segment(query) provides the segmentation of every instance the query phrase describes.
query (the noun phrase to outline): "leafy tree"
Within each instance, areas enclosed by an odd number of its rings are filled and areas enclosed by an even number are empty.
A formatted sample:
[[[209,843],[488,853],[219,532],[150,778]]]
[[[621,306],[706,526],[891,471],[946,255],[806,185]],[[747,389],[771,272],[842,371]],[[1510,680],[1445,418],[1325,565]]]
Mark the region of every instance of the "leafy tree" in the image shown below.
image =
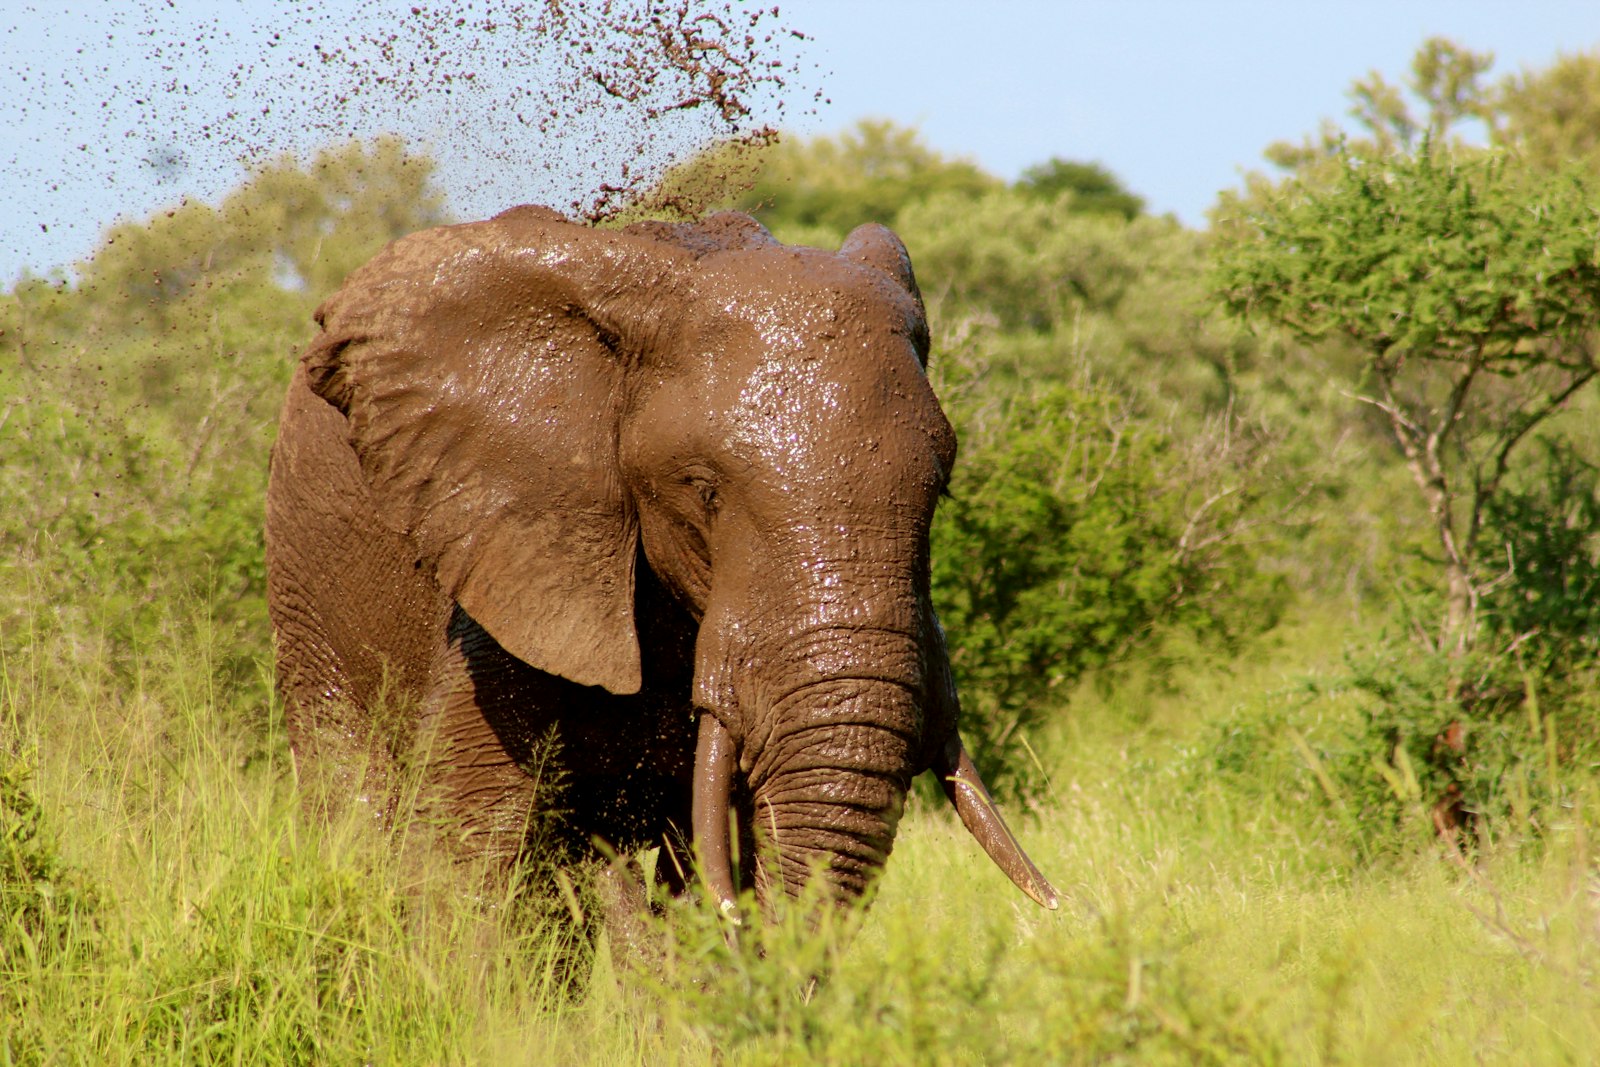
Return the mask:
[[[439,219],[441,200],[427,180],[431,162],[402,152],[397,141],[329,148],[302,166],[284,157],[257,171],[215,206],[190,200],[141,222],[111,227],[94,258],[80,267],[77,280],[26,278],[0,300],[0,491],[0,656],[25,635],[59,639],[65,667],[82,647],[85,663],[132,663],[135,651],[197,602],[206,606],[215,675],[229,691],[244,692],[259,684],[258,659],[267,654],[260,516],[267,458],[293,354],[309,333],[311,310],[347,267],[369,257],[384,240]]]
[[[1231,312],[1280,324],[1306,340],[1340,337],[1363,353],[1369,391],[1360,398],[1385,416],[1435,528],[1446,594],[1436,645],[1458,655],[1470,649],[1476,634],[1476,610],[1486,582],[1483,533],[1486,511],[1504,484],[1517,446],[1569,401],[1597,372],[1592,333],[1600,308],[1600,263],[1595,256],[1593,196],[1577,174],[1541,175],[1502,155],[1451,154],[1424,139],[1419,149],[1375,159],[1348,154],[1318,182],[1293,180],[1230,221],[1218,246],[1212,281]]]
[[[917,131],[885,121],[864,120],[842,134],[802,140],[783,138],[768,146],[720,145],[671,170],[656,190],[642,198],[642,212],[670,210],[693,213],[712,206],[750,211],[783,240],[835,247],[853,227],[870,221],[894,226],[901,208],[940,193],[967,200],[1004,185],[970,161],[948,158],[926,145]]]
[[[1049,201],[1069,195],[1072,210],[1086,214],[1105,214],[1119,216],[1129,222],[1144,212],[1145,200],[1128,190],[1113,173],[1099,163],[1081,163],[1053,157],[1046,162],[1026,168],[1017,184],[1018,190]]]
[[[239,285],[325,294],[384,243],[443,220],[443,198],[432,186],[433,161],[408,154],[401,139],[392,137],[325,148],[304,164],[286,154],[256,169],[216,207],[190,199],[145,221],[113,225],[90,261],[82,265],[81,288],[100,291],[98,312],[118,315],[117,325],[148,321],[159,328],[175,326],[169,312],[203,286],[210,291]]]
[[[1331,121],[1324,121],[1315,136],[1270,144],[1264,155],[1275,166],[1305,180],[1321,168],[1331,173],[1343,157],[1380,158],[1399,152],[1416,152],[1425,141],[1435,147],[1464,148],[1483,140],[1468,134],[1483,133],[1492,147],[1508,149],[1533,169],[1553,172],[1575,163],[1600,175],[1600,49],[1560,56],[1551,66],[1486,81],[1495,59],[1491,53],[1475,52],[1443,37],[1426,39],[1413,58],[1409,76],[1398,86],[1375,71],[1354,83],[1349,93],[1355,130],[1350,132]],[[1268,180],[1256,173],[1246,180],[1250,188],[1271,189]]]
[[[1001,187],[972,199],[943,192],[902,208],[899,232],[913,252],[919,281],[928,299],[938,301],[943,313],[991,315],[1003,331],[1050,331],[1085,310],[1108,311],[1115,309],[1148,261],[1139,235],[1132,237],[1122,218],[1078,213],[1070,197],[1042,199]]]
[[[1374,758],[1387,768],[1377,793],[1392,808],[1406,780],[1432,803],[1436,828],[1458,827],[1478,813],[1506,810],[1507,796],[1533,788],[1547,801],[1557,796],[1555,731],[1570,758],[1593,747],[1593,650],[1600,641],[1593,614],[1582,607],[1595,573],[1593,389],[1596,302],[1592,191],[1599,176],[1588,117],[1600,112],[1600,57],[1566,56],[1550,69],[1489,81],[1492,58],[1436,37],[1423,43],[1399,86],[1373,72],[1353,86],[1350,130],[1326,121],[1314,138],[1271,146],[1267,154],[1290,178],[1248,175],[1244,191],[1223,193],[1212,215],[1219,250],[1210,281],[1247,321],[1329,357],[1332,384],[1367,404],[1360,425],[1384,433],[1410,484],[1407,494],[1378,461],[1346,476],[1348,529],[1362,522],[1402,595],[1386,609],[1406,636],[1388,635],[1354,659],[1352,682],[1367,695],[1353,773],[1369,777]]]
[[[1331,172],[1342,158],[1382,158],[1401,152],[1415,152],[1425,141],[1435,147],[1463,145],[1462,124],[1474,120],[1486,120],[1492,93],[1481,81],[1493,62],[1492,54],[1473,52],[1443,37],[1431,37],[1420,46],[1412,61],[1410,76],[1398,87],[1375,70],[1354,83],[1348,94],[1352,102],[1348,113],[1358,128],[1353,135],[1330,120],[1324,120],[1315,136],[1303,138],[1299,143],[1280,141],[1269,145],[1264,154],[1276,167],[1309,181],[1319,169]],[[1248,182],[1253,189],[1266,187],[1266,179],[1254,174]]]
[[[1239,388],[1238,372],[1254,363],[1255,339],[1215,313],[1199,280],[1204,265],[1202,237],[1170,218],[1143,216],[1129,222],[1114,214],[1082,214],[1070,196],[1044,200],[1007,187],[970,200],[943,193],[903,207],[897,226],[915,259],[918,278],[934,319],[994,328],[1007,335],[1006,343],[987,353],[995,371],[1011,372],[1019,379],[1072,377],[1087,360],[1101,377],[1202,420],[1227,406]]]
[[[1512,148],[1533,167],[1552,171],[1570,163],[1581,165],[1591,174],[1600,175],[1600,48],[1586,52],[1562,55],[1550,67],[1505,77],[1492,91],[1486,118],[1492,127],[1495,144]]]
[[[1181,438],[1169,424],[1141,413],[1126,395],[1085,375],[994,395],[958,360],[942,372],[941,392],[962,440],[962,458],[932,531],[933,598],[951,639],[952,666],[962,695],[969,746],[987,781],[1004,792],[1025,792],[1033,785],[1025,738],[1053,716],[1072,687],[1086,677],[1123,664],[1136,650],[1150,655],[1176,633],[1223,647],[1272,625],[1283,605],[1282,584],[1255,566],[1255,554],[1243,534],[1257,522],[1264,481],[1257,467],[1262,454],[1230,435],[1238,426],[1218,426],[1194,439]]]

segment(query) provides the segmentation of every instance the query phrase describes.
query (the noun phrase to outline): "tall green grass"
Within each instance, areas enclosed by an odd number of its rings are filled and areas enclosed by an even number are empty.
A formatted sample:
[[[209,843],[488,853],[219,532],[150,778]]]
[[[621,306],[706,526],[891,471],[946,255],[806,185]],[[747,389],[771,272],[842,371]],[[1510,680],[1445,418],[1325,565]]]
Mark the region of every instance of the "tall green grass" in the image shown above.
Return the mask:
[[[1326,630],[1291,632],[1269,656],[1187,676],[1163,691],[1137,687],[1075,694],[1068,736],[1040,749],[1051,786],[1016,822],[1030,850],[1066,896],[1062,911],[1046,914],[1018,896],[944,811],[915,798],[870,911],[744,928],[734,946],[706,908],[672,905],[631,941],[583,938],[504,888],[409,849],[352,813],[330,823],[303,815],[275,708],[242,716],[215,687],[203,614],[164,626],[126,669],[42,640],[13,643],[0,673],[0,1063],[1064,1064],[1591,1062],[1600,1056],[1600,917],[1592,783],[1575,782],[1560,816],[1539,826],[1537,847],[1508,825],[1465,855],[1406,825],[1377,850],[1314,766],[1355,696],[1302,680],[1334,669]]]

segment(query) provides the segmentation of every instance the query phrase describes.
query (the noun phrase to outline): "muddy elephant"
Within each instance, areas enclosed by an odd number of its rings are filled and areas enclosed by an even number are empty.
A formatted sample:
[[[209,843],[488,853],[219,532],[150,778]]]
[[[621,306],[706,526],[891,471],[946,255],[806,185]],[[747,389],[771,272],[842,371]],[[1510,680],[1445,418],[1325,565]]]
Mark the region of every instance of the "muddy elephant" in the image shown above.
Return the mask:
[[[767,900],[821,871],[833,896],[857,898],[887,859],[911,778],[930,767],[984,851],[1034,900],[1053,908],[1057,897],[1007,831],[963,749],[944,636],[929,599],[929,524],[956,457],[956,439],[924,375],[930,340],[907,251],[885,227],[859,227],[836,253],[780,244],[749,216],[727,213],[694,222],[595,229],[530,206],[481,222],[422,231],[387,246],[317,310],[320,331],[301,356],[283,411],[267,502],[269,603],[295,758],[388,819],[402,802],[451,824],[450,839],[471,855],[516,858],[555,811],[568,852],[687,845],[708,889],[728,908],[742,879]],[[426,786],[405,802],[395,784],[413,769]]]

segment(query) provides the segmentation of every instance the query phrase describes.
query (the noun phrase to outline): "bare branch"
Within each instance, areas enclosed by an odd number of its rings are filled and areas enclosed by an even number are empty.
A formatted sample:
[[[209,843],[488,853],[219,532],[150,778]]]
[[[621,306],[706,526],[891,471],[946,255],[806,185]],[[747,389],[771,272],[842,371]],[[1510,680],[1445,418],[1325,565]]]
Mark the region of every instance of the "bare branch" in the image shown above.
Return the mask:
[[[1236,492],[1236,487],[1226,487],[1210,495],[1189,517],[1173,554],[1175,560],[1186,558],[1188,554],[1192,538],[1201,520],[1213,506]]]
[[[1347,398],[1375,407],[1386,414],[1396,425],[1403,426],[1407,431],[1421,437],[1423,432],[1419,426],[1405,415],[1399,408],[1388,402],[1362,394],[1357,394],[1344,390],[1340,390],[1341,394]]]
[[[1429,447],[1436,452],[1438,448],[1451,433],[1461,417],[1466,398],[1479,371],[1483,367],[1482,351],[1481,347],[1474,351],[1464,371],[1454,384],[1443,411],[1440,424],[1430,436]]]

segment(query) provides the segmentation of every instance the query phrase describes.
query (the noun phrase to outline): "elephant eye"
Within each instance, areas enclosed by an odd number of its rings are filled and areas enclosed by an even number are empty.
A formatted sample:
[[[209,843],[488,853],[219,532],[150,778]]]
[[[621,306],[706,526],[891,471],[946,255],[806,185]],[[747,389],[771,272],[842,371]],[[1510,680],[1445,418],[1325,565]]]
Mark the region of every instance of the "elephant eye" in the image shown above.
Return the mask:
[[[718,497],[716,489],[711,483],[703,481],[696,481],[695,486],[703,504],[709,513],[715,513],[718,507]]]
[[[684,483],[695,491],[707,512],[714,514],[718,507],[718,496],[716,487],[713,481],[703,474],[693,473],[684,476]]]

